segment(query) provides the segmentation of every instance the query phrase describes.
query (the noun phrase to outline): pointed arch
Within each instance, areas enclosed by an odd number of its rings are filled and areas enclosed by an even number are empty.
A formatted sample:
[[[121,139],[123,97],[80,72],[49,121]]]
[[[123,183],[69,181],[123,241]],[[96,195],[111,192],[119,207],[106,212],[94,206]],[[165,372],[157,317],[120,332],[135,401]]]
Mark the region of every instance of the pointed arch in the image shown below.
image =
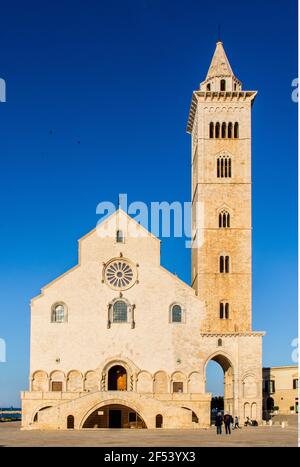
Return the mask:
[[[237,121],[234,126],[234,138],[237,139],[239,138],[239,124]]]
[[[223,122],[222,125],[222,139],[225,139],[227,136],[227,126],[225,122]]]

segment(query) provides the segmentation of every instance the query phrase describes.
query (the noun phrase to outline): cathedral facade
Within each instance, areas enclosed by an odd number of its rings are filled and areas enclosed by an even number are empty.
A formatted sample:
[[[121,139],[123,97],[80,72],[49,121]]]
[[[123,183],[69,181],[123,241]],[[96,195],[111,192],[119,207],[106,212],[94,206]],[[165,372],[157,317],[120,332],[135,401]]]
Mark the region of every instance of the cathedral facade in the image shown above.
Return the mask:
[[[251,110],[257,92],[243,90],[241,82],[234,75],[221,42],[218,42],[206,79],[193,94],[187,129],[192,138],[192,285],[188,285],[160,265],[160,241],[120,209],[80,240],[78,265],[44,287],[31,303],[31,331],[29,391],[22,392],[22,429],[150,428],[205,428],[210,426],[211,408],[211,394],[206,391],[206,366],[212,360],[219,362],[224,372],[224,410],[242,421],[248,417],[261,421],[262,411],[262,332],[252,332],[251,275]]]

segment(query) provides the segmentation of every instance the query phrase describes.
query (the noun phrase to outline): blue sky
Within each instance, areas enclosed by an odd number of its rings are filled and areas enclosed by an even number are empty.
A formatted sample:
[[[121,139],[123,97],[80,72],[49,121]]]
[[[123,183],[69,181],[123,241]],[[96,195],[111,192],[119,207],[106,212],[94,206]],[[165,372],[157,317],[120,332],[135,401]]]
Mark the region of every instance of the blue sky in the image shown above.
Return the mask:
[[[96,205],[105,199],[116,202],[118,193],[128,193],[128,201],[190,201],[190,138],[185,129],[192,92],[206,76],[218,34],[218,23],[222,24],[222,40],[234,71],[246,89],[257,89],[259,93],[253,109],[253,329],[267,331],[264,341],[264,365],[291,364],[291,342],[297,335],[297,107],[291,100],[292,80],[297,77],[297,0],[271,2],[230,0],[211,3],[203,0],[168,1],[140,0],[106,2],[67,0],[58,2],[12,1],[1,4],[0,57],[0,76],[7,82],[7,103],[0,103],[0,128],[1,254],[0,269],[1,317],[0,336],[7,342],[7,363],[0,363],[0,405],[19,404],[19,391],[27,388],[29,368],[29,301],[48,282],[75,264],[77,260],[77,239],[93,228],[98,220]],[[186,281],[190,282],[190,251],[184,247],[184,239],[163,239],[161,263]],[[211,376],[211,390],[219,387],[215,377]]]

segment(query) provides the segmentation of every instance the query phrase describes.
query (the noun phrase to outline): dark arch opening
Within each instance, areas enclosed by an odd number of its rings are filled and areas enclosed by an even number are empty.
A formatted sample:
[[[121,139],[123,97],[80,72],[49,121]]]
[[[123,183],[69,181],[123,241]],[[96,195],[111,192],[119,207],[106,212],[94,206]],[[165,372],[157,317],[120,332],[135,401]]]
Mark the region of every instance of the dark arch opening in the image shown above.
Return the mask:
[[[222,79],[220,83],[220,90],[222,91],[226,91],[226,80]]]
[[[235,123],[234,128],[234,138],[239,138],[239,124],[237,123]]]
[[[215,128],[215,136],[216,138],[220,138],[220,123],[216,123]]]
[[[163,416],[161,414],[157,414],[159,415],[156,415],[156,428],[162,428],[163,424]]]
[[[69,415],[67,418],[67,429],[74,429],[74,417],[73,415]]]
[[[224,139],[226,138],[226,134],[227,126],[225,122],[222,124],[222,138]]]
[[[234,391],[233,382],[233,368],[228,358],[221,354],[217,354],[210,359],[207,363],[205,372],[206,386],[205,391],[212,394],[211,409],[211,422],[214,423],[215,417],[218,412],[223,410],[233,416],[235,415],[233,412]],[[218,339],[215,343],[219,346],[222,345],[222,340]]]
[[[229,123],[228,128],[228,137],[230,140],[233,136],[233,127],[232,123]]]
[[[120,404],[110,404],[99,408],[93,411],[86,419],[83,424],[83,429],[87,429],[110,428],[114,429],[121,428],[147,428],[146,424],[140,415],[133,409],[127,406]]]
[[[123,366],[119,365],[116,365],[111,368],[110,369],[108,373],[108,390],[117,391],[126,391],[127,389],[127,374],[126,370]]]
[[[214,139],[214,124],[212,121],[210,124],[210,129],[209,131],[211,140],[213,137]]]

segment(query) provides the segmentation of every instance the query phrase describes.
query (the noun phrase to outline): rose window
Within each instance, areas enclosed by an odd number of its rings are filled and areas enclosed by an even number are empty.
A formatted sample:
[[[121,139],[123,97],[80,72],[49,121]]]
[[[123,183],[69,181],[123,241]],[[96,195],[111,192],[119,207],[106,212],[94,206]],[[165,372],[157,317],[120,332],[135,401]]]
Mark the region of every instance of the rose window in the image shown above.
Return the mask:
[[[133,266],[128,262],[124,260],[114,260],[106,266],[105,273],[105,282],[111,287],[115,289],[126,289],[131,287],[135,283],[136,279],[136,272]]]

